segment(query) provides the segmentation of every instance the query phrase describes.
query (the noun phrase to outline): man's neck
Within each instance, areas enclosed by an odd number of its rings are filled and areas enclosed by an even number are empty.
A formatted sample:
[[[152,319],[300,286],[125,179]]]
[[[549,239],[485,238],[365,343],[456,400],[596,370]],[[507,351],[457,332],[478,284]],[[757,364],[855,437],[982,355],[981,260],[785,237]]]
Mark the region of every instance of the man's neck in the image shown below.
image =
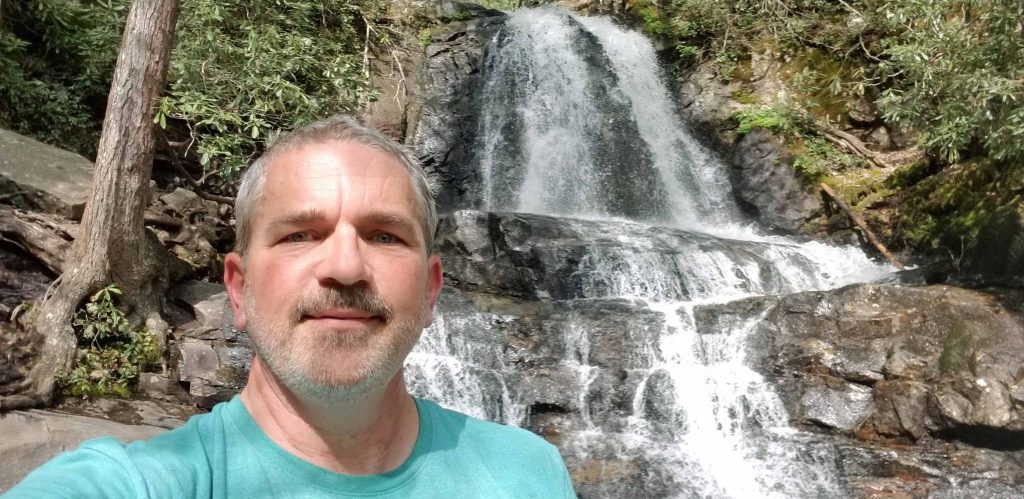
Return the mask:
[[[291,453],[310,463],[335,472],[356,475],[367,475],[383,473],[399,467],[411,454],[419,434],[419,418],[415,403],[406,390],[401,370],[382,390],[366,393],[339,406],[305,399],[287,390],[258,357],[254,361],[247,384],[241,395],[242,401],[257,424],[270,439]]]

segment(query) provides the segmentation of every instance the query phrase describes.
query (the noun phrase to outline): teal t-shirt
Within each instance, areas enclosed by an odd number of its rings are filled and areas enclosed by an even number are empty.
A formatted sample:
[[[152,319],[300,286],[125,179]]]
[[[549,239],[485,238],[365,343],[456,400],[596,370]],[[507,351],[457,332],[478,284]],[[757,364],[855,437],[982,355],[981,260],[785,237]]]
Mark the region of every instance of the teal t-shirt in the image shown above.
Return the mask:
[[[77,450],[60,455],[38,468],[5,495],[8,499],[44,497],[163,498],[209,497],[226,498],[428,497],[445,498],[478,497],[498,498],[502,497],[575,498],[564,462],[555,447],[528,431],[475,419],[443,408],[430,401],[416,399],[420,420],[420,431],[411,456],[399,468],[383,474],[367,476],[338,474],[309,463],[280,448],[261,431],[238,397],[215,407],[211,413],[191,418],[184,426],[147,440],[124,444],[110,437],[84,442]]]

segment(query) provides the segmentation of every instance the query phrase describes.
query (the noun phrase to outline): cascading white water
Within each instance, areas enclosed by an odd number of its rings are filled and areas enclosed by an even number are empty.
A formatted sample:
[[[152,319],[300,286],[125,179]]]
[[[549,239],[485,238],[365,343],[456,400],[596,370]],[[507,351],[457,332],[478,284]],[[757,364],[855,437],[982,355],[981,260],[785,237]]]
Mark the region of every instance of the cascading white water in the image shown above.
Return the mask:
[[[688,497],[815,497],[839,494],[831,451],[790,427],[788,414],[772,387],[745,362],[748,337],[759,318],[723,325],[722,331],[696,331],[694,307],[752,296],[831,288],[884,276],[891,268],[873,263],[860,250],[760,236],[740,224],[725,175],[725,165],[690,136],[676,116],[650,41],[603,18],[582,18],[561,9],[543,8],[515,12],[492,45],[482,100],[478,157],[487,208],[584,217],[592,221],[565,221],[587,234],[599,229],[614,235],[614,244],[593,245],[582,258],[575,276],[583,298],[624,298],[638,302],[665,318],[660,337],[648,344],[634,337],[631,354],[643,358],[648,367],[631,374],[640,377],[631,412],[613,436],[596,424],[591,403],[595,367],[588,364],[590,346],[588,332],[572,327],[563,333],[567,348],[563,366],[576,373],[582,429],[562,445],[563,452],[587,457],[595,448],[613,446],[617,456],[644,456],[676,479],[673,495]],[[459,337],[478,331],[489,332],[503,319],[485,314],[458,314],[441,303],[434,323],[410,358],[408,370],[414,392],[465,412],[512,424],[524,424],[528,411],[508,390],[500,351],[471,350]],[[610,109],[631,113],[622,122],[629,122],[644,147],[623,146],[642,154],[635,164],[618,164],[624,174],[648,164],[652,170],[650,195],[662,193],[669,217],[649,209],[652,220],[610,219],[632,211],[620,204],[632,199],[628,191],[608,207],[601,189],[615,175],[593,152],[602,122]],[[658,236],[651,222],[692,232],[692,240]],[[607,61],[614,76],[594,75],[594,61]],[[620,101],[606,106],[597,97]]]
[[[546,211],[602,214],[600,195],[593,182],[577,182],[580,177],[593,177],[595,172],[586,137],[593,134],[592,129],[600,125],[591,119],[599,113],[594,104],[597,100],[584,78],[573,77],[587,72],[586,63],[578,57],[560,59],[545,57],[546,52],[563,52],[574,43],[570,32],[564,28],[564,19],[556,16],[519,16],[511,17],[506,28],[515,34],[499,55],[493,58],[494,72],[520,79],[507,93],[497,88],[508,83],[500,77],[486,81],[483,93],[481,170],[484,186],[484,204],[486,208],[536,212]],[[532,146],[525,150],[525,176],[512,178],[501,178],[498,163],[506,159],[498,143],[508,139],[504,130],[509,120],[522,123],[521,129]],[[508,109],[508,105],[517,96],[527,102],[523,108]],[[520,192],[518,199],[510,199],[509,192]],[[509,93],[522,94],[528,87],[530,94],[516,96]]]
[[[730,185],[721,164],[713,160],[713,155],[691,135],[674,111],[675,106],[664,83],[661,69],[656,62],[655,52],[649,40],[638,32],[623,30],[606,17],[579,17],[579,21],[599,39],[619,78],[619,88],[628,96],[633,114],[641,135],[651,150],[655,166],[672,202],[674,223],[683,227],[698,227],[738,220],[738,211],[732,198]]]

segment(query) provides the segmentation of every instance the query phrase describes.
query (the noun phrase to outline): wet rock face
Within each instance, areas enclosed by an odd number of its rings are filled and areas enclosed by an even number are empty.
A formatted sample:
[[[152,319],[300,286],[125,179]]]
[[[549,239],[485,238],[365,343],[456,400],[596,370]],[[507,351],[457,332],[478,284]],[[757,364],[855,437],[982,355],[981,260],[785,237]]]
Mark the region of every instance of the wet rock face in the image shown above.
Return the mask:
[[[523,210],[521,186],[535,174],[538,161],[547,169],[559,172],[589,170],[580,180],[601,194],[599,198],[547,180],[537,187],[554,199],[541,205],[561,210],[560,203],[587,207],[582,210],[639,220],[671,220],[666,191],[655,170],[651,152],[640,131],[614,65],[598,37],[572,16],[560,15],[545,30],[557,33],[562,42],[556,46],[537,41],[534,23],[512,22],[501,29],[490,48],[481,74],[485,84],[482,99],[483,127],[475,145],[474,165],[481,171],[489,170],[489,210],[536,211],[536,206]],[[569,96],[561,83],[566,78],[576,82]],[[586,108],[586,116],[577,115],[577,108]],[[563,148],[552,147],[551,141],[563,143]],[[461,208],[478,207],[472,204],[462,204]],[[579,212],[580,208],[571,208],[567,212]]]
[[[478,175],[470,166],[480,107],[480,75],[487,45],[507,19],[498,11],[482,11],[475,14],[485,16],[462,23],[453,23],[445,30],[434,34],[428,47],[422,73],[423,87],[423,103],[417,127],[408,143],[422,163],[426,172],[436,186],[435,197],[440,211],[449,211],[458,206],[475,205],[480,199]]]
[[[1022,291],[1002,291],[995,295],[944,286],[910,288],[876,285],[856,285],[829,292],[813,292],[760,300],[767,314],[751,352],[761,372],[778,383],[790,413],[797,419],[851,435],[855,433],[866,438],[902,438],[916,440],[929,435],[970,441],[983,429],[1000,431],[1007,440],[1016,440],[1024,450],[1024,400],[1020,399],[1024,358],[1024,318],[1021,314]],[[709,327],[735,312],[749,314],[738,303],[703,308],[697,317]]]
[[[436,235],[434,248],[442,256],[448,285],[469,291],[502,294],[522,299],[561,300],[615,296],[658,296],[671,301],[687,300],[691,294],[688,275],[698,271],[704,266],[692,257],[693,252],[714,253],[732,261],[736,279],[752,279],[740,275],[740,267],[749,266],[757,269],[756,281],[747,285],[775,293],[784,286],[763,254],[765,248],[749,242],[716,238],[701,233],[668,229],[650,230],[647,226],[629,222],[593,221],[517,213],[497,213],[463,210],[442,218]],[[627,278],[617,279],[613,276],[628,273],[650,275],[649,281],[637,283]]]
[[[1024,473],[1018,458],[1024,446],[1024,400],[1020,396],[1024,379],[1024,291],[979,292],[944,286],[913,288],[865,284],[832,291],[802,293],[781,297],[766,297],[698,308],[696,315],[699,330],[711,335],[735,319],[765,314],[748,348],[748,360],[775,385],[791,417],[799,425],[841,437],[835,441],[843,462],[842,473],[848,490],[858,497],[876,497],[878,493],[919,498],[958,491],[957,483],[971,483],[987,496],[1018,497]]]
[[[769,133],[762,130],[754,130],[738,140],[733,151],[733,158],[729,172],[734,194],[740,206],[751,215],[771,227],[787,233],[798,232],[805,222],[822,209],[820,200],[808,194],[792,165],[793,159],[788,149]]]

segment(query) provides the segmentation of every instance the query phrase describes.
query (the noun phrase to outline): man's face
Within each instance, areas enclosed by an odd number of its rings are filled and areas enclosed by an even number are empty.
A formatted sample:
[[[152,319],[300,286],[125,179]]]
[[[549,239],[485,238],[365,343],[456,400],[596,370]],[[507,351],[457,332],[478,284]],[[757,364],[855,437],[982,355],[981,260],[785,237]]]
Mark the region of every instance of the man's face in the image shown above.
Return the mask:
[[[441,267],[437,256],[427,256],[420,214],[410,177],[397,158],[353,141],[307,145],[281,154],[269,166],[262,195],[257,202],[246,259],[232,252],[225,260],[225,279],[234,308],[236,328],[249,331],[259,356],[290,390],[319,398],[336,398],[383,386],[397,373],[423,328],[430,324],[433,307],[441,286]]]

